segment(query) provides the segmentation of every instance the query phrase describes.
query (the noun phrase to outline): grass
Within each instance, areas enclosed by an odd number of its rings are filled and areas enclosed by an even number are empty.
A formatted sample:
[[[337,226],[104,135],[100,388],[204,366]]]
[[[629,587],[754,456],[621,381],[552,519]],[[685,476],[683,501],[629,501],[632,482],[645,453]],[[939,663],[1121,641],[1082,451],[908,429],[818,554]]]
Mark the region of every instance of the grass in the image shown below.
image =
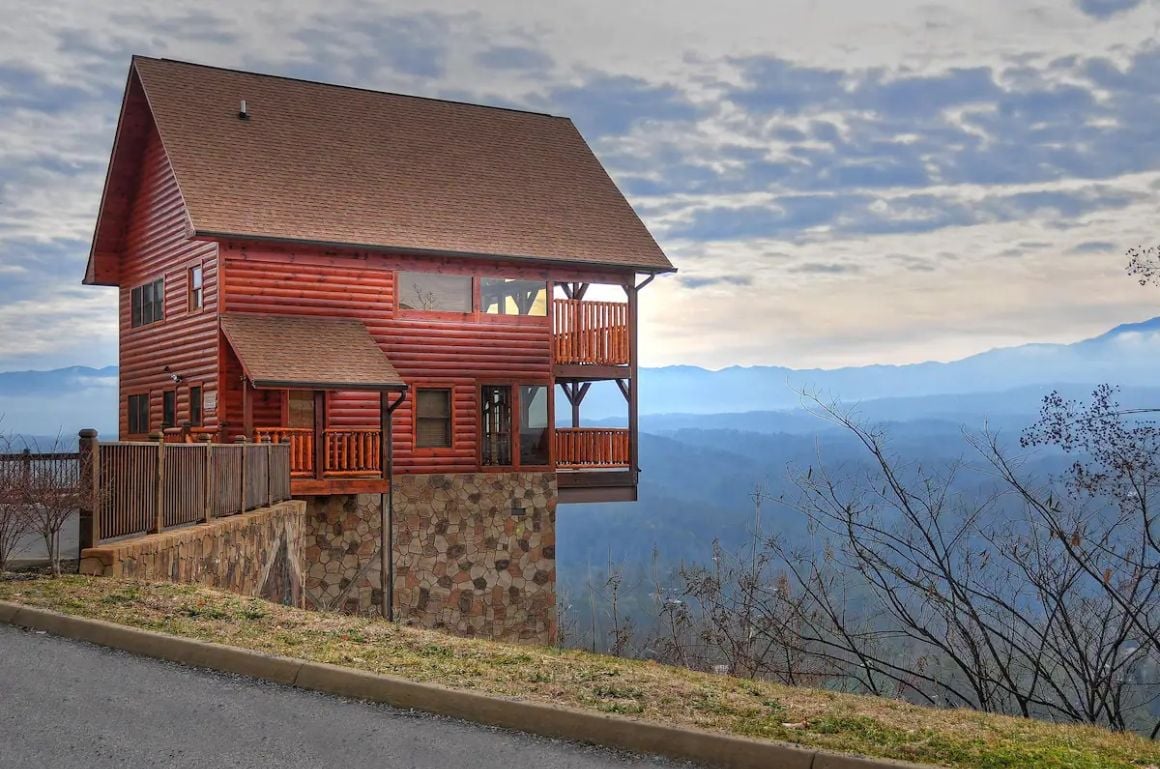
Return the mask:
[[[69,577],[0,582],[0,599],[92,618],[276,654],[341,665],[500,696],[549,703],[823,749],[971,769],[1026,767],[1082,769],[1114,767],[1139,769],[1160,766],[1160,746],[1136,736],[1092,727],[1070,726],[956,710],[925,708],[896,701],[710,675],[648,662],[620,659],[576,651],[469,640],[366,618],[303,611],[189,585]]]

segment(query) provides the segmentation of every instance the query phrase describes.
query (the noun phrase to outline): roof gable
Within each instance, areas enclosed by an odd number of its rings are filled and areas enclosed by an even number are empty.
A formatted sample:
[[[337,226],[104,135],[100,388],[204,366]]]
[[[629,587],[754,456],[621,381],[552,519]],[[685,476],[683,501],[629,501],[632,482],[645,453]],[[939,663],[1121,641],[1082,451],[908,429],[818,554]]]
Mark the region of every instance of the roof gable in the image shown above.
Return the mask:
[[[135,58],[134,65],[178,182],[197,236],[265,239],[425,253],[480,255],[629,268],[646,272],[672,271],[671,264],[598,161],[570,120],[539,114],[361,90],[155,59]],[[239,103],[246,100],[249,119],[239,119]]]

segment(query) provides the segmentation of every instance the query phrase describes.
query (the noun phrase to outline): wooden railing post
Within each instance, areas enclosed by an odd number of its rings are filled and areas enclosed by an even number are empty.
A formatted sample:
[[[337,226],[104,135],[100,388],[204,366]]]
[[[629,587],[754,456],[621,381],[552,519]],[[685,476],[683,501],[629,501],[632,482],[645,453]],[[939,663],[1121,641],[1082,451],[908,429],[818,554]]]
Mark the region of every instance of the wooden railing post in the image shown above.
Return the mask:
[[[213,499],[213,475],[214,475],[212,434],[206,434],[201,437],[205,444],[205,467],[204,492],[203,519],[208,523],[213,517],[214,502]]]
[[[261,443],[265,445],[265,450],[267,466],[266,471],[266,496],[267,506],[273,505],[272,472],[272,462],[273,456],[271,439],[268,435],[264,435],[261,439]]]
[[[241,446],[240,453],[240,468],[239,472],[240,484],[240,496],[239,513],[246,513],[246,465],[247,453],[246,446],[246,436],[242,435],[235,438],[235,443]]]
[[[165,451],[164,434],[159,431],[149,434],[149,439],[156,444],[155,500],[155,514],[153,526],[150,530],[151,533],[159,533],[165,529],[165,471]]]
[[[78,454],[81,509],[78,511],[79,525],[79,550],[95,547],[99,543],[101,535],[99,501],[100,497],[99,480],[97,465],[99,453],[98,442],[98,431],[87,428],[79,431]]]

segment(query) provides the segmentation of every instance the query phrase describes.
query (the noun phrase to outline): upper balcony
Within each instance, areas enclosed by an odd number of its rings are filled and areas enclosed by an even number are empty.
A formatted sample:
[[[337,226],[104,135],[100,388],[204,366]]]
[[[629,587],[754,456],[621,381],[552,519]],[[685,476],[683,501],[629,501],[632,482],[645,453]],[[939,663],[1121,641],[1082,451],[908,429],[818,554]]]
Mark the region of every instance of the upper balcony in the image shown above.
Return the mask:
[[[629,308],[627,303],[621,302],[557,298],[553,303],[554,362],[558,375],[576,380],[622,378],[628,375],[625,370],[631,363]]]

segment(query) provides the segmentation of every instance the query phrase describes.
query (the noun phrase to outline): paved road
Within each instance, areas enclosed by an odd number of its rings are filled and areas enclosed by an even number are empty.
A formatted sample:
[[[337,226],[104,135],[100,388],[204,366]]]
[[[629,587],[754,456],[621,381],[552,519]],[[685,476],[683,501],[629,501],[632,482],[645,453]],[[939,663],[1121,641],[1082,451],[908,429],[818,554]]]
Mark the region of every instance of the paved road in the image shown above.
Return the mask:
[[[684,765],[553,741],[180,666],[0,625],[0,765],[3,769],[50,768],[123,769],[173,767],[247,769],[253,767],[340,767],[344,769],[514,769],[521,766],[539,769],[665,769]]]
[[[14,563],[42,561],[48,558],[42,537],[37,532],[28,532],[18,540],[11,556]],[[64,559],[78,558],[79,523],[78,515],[72,514],[61,530],[61,554]]]

